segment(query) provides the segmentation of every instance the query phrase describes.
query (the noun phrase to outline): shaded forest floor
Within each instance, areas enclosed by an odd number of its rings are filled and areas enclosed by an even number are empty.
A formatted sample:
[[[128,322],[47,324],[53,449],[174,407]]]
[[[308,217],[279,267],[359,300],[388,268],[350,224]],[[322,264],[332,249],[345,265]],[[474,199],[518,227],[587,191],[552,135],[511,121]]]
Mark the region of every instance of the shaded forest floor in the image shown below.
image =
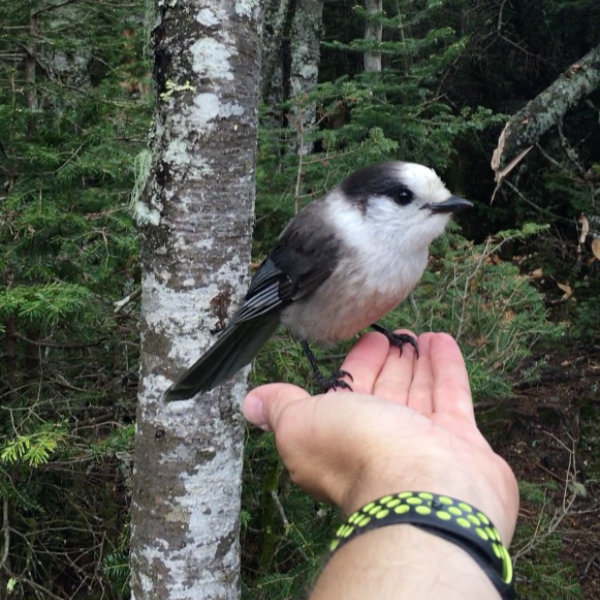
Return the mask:
[[[548,366],[536,386],[517,388],[513,397],[500,403],[479,405],[479,420],[483,430],[495,449],[506,459],[515,471],[521,486],[521,506],[517,532],[511,551],[515,559],[518,588],[522,598],[535,597],[600,599],[600,344],[587,346],[554,348],[547,356]],[[582,594],[569,593],[569,585],[579,582]],[[540,582],[551,592],[548,596],[540,594]]]

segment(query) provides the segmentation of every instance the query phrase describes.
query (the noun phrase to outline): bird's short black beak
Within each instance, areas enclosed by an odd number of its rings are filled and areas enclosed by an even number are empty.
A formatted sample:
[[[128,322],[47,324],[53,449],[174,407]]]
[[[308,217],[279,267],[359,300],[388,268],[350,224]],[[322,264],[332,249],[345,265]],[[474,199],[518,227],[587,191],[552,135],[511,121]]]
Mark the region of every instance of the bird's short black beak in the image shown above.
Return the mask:
[[[467,200],[457,196],[450,196],[449,198],[441,202],[425,204],[422,208],[427,209],[434,213],[453,213],[473,206],[473,203]]]

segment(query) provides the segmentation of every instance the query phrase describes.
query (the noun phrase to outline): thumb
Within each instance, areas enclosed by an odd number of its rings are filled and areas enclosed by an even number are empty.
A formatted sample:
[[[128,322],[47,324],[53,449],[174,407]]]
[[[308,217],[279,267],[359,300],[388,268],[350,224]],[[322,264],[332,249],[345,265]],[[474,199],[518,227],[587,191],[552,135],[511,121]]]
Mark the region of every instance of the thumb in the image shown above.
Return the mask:
[[[311,396],[305,390],[295,385],[282,383],[274,383],[260,386],[249,392],[242,402],[242,411],[247,420],[266,431],[270,431],[275,429],[280,416],[287,406]]]

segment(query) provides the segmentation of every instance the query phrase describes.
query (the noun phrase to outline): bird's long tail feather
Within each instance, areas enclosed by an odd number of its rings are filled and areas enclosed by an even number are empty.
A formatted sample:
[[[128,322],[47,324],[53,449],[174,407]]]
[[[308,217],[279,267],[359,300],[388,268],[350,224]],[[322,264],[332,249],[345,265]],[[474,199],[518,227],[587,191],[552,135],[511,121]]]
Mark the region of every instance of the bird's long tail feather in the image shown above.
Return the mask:
[[[205,392],[219,385],[252,360],[276,329],[279,323],[279,313],[270,313],[259,317],[234,324],[227,328],[210,349],[202,356],[165,392],[164,401],[170,401],[188,399],[200,392]]]

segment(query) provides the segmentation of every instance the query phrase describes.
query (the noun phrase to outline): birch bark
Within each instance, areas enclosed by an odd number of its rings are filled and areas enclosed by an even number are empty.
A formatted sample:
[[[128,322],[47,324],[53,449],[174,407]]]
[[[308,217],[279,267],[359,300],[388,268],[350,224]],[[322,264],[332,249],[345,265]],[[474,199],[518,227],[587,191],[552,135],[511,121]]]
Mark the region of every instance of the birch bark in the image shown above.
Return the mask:
[[[364,72],[381,72],[382,66],[381,54],[378,50],[364,52]],[[365,30],[365,40],[381,43],[382,39],[382,22],[372,19],[366,21]],[[383,9],[382,0],[365,0],[365,7],[371,17],[381,13]]]
[[[247,287],[253,218],[261,7],[259,0],[179,0],[175,2],[158,1],[158,23],[153,32],[157,102],[151,138],[152,152],[144,190],[137,200],[137,219],[142,241],[142,354],[135,448],[134,488],[132,493],[131,586],[133,599],[234,599],[240,596],[238,534],[243,440],[243,427],[237,405],[246,388],[245,372],[199,400],[164,404],[160,397],[173,378],[202,353],[214,338],[210,331],[221,327]]]
[[[309,154],[312,150],[312,144],[306,140],[305,135],[316,123],[316,103],[307,96],[316,90],[318,80],[322,26],[323,0],[266,0],[265,21],[263,40],[263,74],[261,87],[262,99],[269,108],[270,120],[284,127],[289,126],[298,133],[292,145],[293,152],[302,155]],[[284,113],[277,105],[292,98],[296,100],[289,111]]]

